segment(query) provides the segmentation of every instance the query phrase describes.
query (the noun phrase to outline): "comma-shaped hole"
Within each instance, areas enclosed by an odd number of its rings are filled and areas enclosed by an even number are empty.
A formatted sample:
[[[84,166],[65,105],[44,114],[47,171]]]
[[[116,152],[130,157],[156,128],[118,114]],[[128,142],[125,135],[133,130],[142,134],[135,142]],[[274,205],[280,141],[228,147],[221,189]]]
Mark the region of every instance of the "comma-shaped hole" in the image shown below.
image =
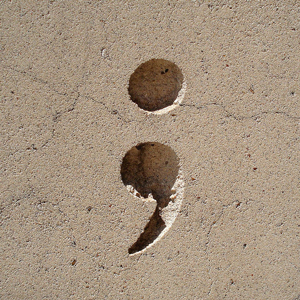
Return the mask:
[[[177,65],[167,60],[161,59],[151,59],[138,67],[131,76],[129,82],[129,87],[128,89],[131,100],[144,110],[152,112],[160,110],[180,102],[183,97],[184,84],[183,74]]]
[[[156,208],[148,223],[135,243],[128,250],[129,254],[134,254],[150,246],[164,235],[173,223],[179,211],[181,205],[183,193],[183,181],[179,166],[179,159],[174,151],[168,146],[155,142],[152,143],[148,142],[139,144],[128,151],[123,159],[121,170],[121,176],[124,184],[133,195],[144,200],[156,200],[157,204]]]

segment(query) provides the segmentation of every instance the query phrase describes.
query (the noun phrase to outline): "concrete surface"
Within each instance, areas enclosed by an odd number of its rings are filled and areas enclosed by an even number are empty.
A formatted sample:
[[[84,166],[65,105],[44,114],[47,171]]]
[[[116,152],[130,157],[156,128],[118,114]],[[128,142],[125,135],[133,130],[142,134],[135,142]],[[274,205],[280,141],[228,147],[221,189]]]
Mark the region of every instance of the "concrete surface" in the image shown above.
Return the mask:
[[[284,299],[293,300],[300,299],[300,264],[299,135],[300,1],[189,1],[4,1],[0,2],[1,36],[1,166],[0,299]],[[156,201],[143,201],[128,191],[121,178],[121,164],[126,153],[135,146],[147,142],[159,143],[170,147],[177,155],[184,182],[184,196],[177,217],[167,233],[156,243],[142,252],[129,255],[128,250],[140,235],[156,207]],[[131,100],[128,91],[129,78],[139,66],[153,58],[171,61],[181,70],[186,84],[186,91],[181,103],[171,110],[158,114],[146,112]]]

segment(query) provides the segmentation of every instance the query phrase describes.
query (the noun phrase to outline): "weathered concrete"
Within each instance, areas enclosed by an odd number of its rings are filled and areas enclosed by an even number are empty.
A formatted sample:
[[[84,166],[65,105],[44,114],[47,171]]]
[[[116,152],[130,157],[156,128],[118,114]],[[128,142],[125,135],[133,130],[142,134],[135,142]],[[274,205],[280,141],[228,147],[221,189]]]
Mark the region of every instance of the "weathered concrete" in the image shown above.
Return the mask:
[[[0,299],[300,299],[299,221],[300,204],[299,195],[299,81],[300,59],[299,52],[300,4],[296,1],[51,1],[4,1],[0,4],[1,30],[1,166]],[[174,63],[182,71],[183,79],[165,94],[175,96],[179,86],[180,101],[158,113],[145,111],[130,99],[128,90],[130,77],[139,66],[152,59],[163,59]],[[133,156],[134,167],[141,180],[133,176],[122,182],[121,165],[127,152],[142,143],[163,144],[175,152],[172,163],[163,167],[163,150]],[[129,248],[139,239],[157,206],[155,230],[141,246],[147,249],[130,254]],[[155,76],[156,87],[164,89],[176,76],[165,69],[161,73],[163,84]],[[184,185],[171,187],[169,176],[180,171]],[[157,242],[151,243],[168,224],[170,228]],[[183,202],[176,202],[177,193]],[[149,99],[140,91],[145,102]]]

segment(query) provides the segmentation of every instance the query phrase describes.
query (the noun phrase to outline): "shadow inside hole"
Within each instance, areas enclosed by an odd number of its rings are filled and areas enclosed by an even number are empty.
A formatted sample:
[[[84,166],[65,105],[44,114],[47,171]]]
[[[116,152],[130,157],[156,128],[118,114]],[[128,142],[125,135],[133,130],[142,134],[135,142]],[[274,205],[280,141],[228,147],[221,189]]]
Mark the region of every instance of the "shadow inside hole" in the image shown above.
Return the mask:
[[[175,192],[172,188],[177,178],[179,170],[179,159],[174,151],[169,147],[159,143],[141,143],[128,151],[123,159],[121,170],[121,174],[122,180],[125,186],[130,185],[144,198],[148,198],[150,194],[158,202],[155,210],[144,230],[138,239],[129,249],[129,254],[132,254],[142,250],[154,241],[164,229],[166,226],[161,216],[161,210],[169,204],[171,197]]]
[[[151,112],[159,110],[172,105],[177,98],[183,84],[183,74],[177,65],[170,61],[162,59],[153,59],[141,64],[130,77],[128,90],[131,100],[139,106],[140,108]]]

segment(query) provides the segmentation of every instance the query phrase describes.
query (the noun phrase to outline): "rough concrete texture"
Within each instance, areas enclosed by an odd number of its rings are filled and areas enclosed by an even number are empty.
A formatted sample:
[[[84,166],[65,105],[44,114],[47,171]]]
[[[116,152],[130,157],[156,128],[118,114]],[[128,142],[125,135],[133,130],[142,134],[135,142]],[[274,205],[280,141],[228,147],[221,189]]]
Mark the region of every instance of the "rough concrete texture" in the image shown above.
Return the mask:
[[[1,124],[1,166],[0,299],[300,299],[300,264],[299,135],[300,1],[203,1],[197,0],[171,1],[2,1],[0,5],[1,31]],[[138,239],[156,208],[156,201],[143,201],[128,191],[121,178],[121,164],[126,153],[136,145],[148,142],[159,143],[169,147],[176,153],[184,179],[184,194],[180,211],[170,229],[159,241],[143,252],[128,255],[129,248]],[[179,67],[186,83],[185,99],[173,110],[160,114],[146,112],[130,99],[128,88],[130,77],[140,65],[154,58],[171,61]]]

